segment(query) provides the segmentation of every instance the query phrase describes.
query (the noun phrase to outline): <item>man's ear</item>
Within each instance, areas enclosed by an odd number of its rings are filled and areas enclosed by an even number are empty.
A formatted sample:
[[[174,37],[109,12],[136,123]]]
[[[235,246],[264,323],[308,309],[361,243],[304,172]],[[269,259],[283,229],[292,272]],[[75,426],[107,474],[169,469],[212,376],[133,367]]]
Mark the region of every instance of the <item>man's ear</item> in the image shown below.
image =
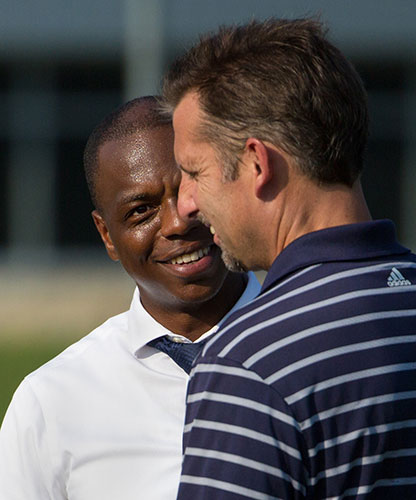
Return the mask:
[[[245,147],[245,159],[253,169],[255,194],[259,198],[263,198],[270,187],[270,183],[273,178],[273,164],[268,147],[263,142],[255,138],[251,137],[247,139]]]
[[[252,137],[247,139],[245,147],[244,160],[251,166],[254,177],[254,182],[255,196],[260,199],[269,201],[275,198],[283,188],[287,185],[289,178],[289,172],[292,167],[291,159],[289,155],[279,148],[269,143],[261,141]]]
[[[96,209],[91,214],[96,227],[104,243],[107,252],[110,258],[115,261],[119,261],[119,257],[117,251],[114,246],[106,224],[103,218]]]

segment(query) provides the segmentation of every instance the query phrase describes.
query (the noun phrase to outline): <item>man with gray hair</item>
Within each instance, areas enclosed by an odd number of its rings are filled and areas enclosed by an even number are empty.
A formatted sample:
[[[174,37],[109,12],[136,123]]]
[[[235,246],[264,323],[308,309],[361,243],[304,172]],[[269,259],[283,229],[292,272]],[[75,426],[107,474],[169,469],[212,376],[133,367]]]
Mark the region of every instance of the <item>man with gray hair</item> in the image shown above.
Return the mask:
[[[228,266],[233,270],[268,269],[260,296],[227,319],[219,334],[206,345],[192,373],[188,394],[184,444],[184,459],[179,499],[265,499],[416,498],[416,257],[397,242],[392,221],[372,221],[360,184],[368,130],[366,94],[358,74],[337,48],[328,41],[321,25],[314,20],[271,20],[221,28],[217,33],[205,37],[172,65],[164,84],[165,107],[173,114],[176,160],[183,172],[177,208],[182,218],[201,219],[209,226]]]

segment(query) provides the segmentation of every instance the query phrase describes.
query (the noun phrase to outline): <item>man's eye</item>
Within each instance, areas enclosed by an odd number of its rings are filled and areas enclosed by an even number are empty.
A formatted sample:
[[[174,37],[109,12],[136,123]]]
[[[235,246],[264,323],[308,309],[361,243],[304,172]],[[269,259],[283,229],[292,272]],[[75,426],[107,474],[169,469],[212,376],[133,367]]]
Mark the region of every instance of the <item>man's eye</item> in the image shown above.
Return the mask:
[[[187,172],[187,173],[190,179],[195,180],[197,178],[198,174],[198,172],[196,171],[191,171]]]
[[[154,207],[150,205],[142,205],[135,207],[127,213],[126,218],[126,220],[129,220],[135,222],[142,222],[152,215],[154,211]]]
[[[133,211],[133,213],[143,214],[147,212],[148,211],[150,207],[147,205],[142,205],[138,207],[136,207]]]
[[[182,165],[178,165],[178,166],[181,171],[182,175],[184,175],[190,179],[193,180],[197,178],[199,172],[197,171],[199,170],[191,170],[185,169]]]

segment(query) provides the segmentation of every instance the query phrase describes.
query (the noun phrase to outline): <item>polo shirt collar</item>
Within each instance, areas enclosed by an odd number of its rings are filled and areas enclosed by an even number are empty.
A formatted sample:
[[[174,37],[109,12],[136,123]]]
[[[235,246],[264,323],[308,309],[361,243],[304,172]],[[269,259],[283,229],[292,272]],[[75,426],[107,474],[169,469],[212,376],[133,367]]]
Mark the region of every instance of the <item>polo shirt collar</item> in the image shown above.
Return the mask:
[[[328,262],[357,260],[375,258],[396,254],[405,254],[411,251],[397,242],[394,223],[389,220],[377,220],[328,228],[303,235],[288,245],[277,257],[269,270],[262,287],[262,292],[276,281],[290,273],[312,265]]]

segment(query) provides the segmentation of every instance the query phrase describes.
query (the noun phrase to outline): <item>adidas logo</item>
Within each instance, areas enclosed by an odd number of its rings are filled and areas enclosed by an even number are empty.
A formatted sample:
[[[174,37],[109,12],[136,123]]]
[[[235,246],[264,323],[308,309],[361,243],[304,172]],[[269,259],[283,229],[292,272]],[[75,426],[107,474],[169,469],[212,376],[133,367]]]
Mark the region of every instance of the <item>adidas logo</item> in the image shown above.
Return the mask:
[[[393,267],[387,280],[387,284],[389,287],[400,286],[404,286],[411,285],[411,282],[405,278],[397,268]]]

